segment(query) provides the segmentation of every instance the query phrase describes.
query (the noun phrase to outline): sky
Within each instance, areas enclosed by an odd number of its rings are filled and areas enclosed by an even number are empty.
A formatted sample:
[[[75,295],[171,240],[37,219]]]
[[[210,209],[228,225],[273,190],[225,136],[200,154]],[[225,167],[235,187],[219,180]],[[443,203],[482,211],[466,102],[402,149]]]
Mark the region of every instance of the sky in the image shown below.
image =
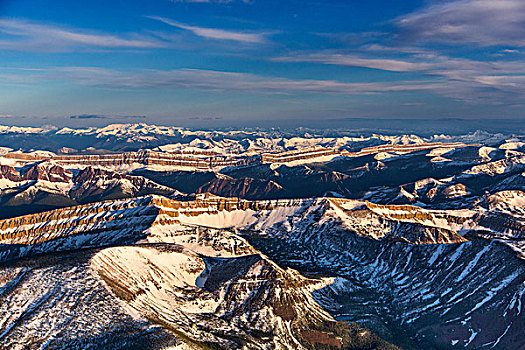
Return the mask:
[[[486,119],[525,118],[525,0],[457,0],[453,1],[379,0],[116,0],[108,1],[0,0],[0,125],[98,126],[113,123],[144,123],[193,127],[270,124],[288,120],[297,124],[349,118],[381,119],[396,118],[434,119],[445,118]]]

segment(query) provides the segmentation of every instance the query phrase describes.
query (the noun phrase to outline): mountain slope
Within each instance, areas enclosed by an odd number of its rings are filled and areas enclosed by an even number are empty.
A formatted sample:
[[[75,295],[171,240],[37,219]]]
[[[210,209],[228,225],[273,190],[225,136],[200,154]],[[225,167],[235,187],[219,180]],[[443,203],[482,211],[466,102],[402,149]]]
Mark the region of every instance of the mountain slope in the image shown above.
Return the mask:
[[[203,195],[192,201],[176,201],[157,196],[106,202],[0,221],[0,259],[4,261],[34,254],[84,248],[150,242],[158,246],[109,248],[93,260],[97,270],[115,293],[149,318],[168,327],[182,327],[185,336],[201,339],[191,324],[199,324],[198,329],[215,343],[228,347],[246,343],[260,344],[260,338],[249,332],[252,322],[244,318],[257,310],[272,299],[274,316],[277,296],[269,298],[279,283],[264,289],[265,299],[242,299],[258,290],[256,286],[262,275],[275,280],[296,278],[267,259],[273,259],[281,266],[288,266],[305,273],[336,278],[313,293],[315,299],[337,319],[355,321],[367,326],[387,339],[406,348],[464,346],[474,349],[488,342],[498,348],[513,348],[518,345],[523,325],[521,314],[525,295],[525,264],[523,258],[523,192],[511,191],[488,196],[475,207],[461,210],[428,210],[412,206],[378,205],[362,201],[330,198],[294,200],[252,201]],[[208,323],[203,321],[211,315],[189,312],[194,321],[184,323],[188,315],[166,310],[157,302],[170,297],[177,306],[192,302],[218,306],[236,299],[230,314],[215,313]],[[293,342],[284,328],[272,328],[269,332],[277,339]],[[329,339],[316,333],[320,328],[305,326],[314,332],[299,342],[320,338]],[[232,317],[228,327],[215,327],[216,318]],[[306,292],[293,303],[313,302]],[[228,285],[250,292],[229,294]],[[247,334],[240,343],[231,334]],[[166,286],[158,285],[159,280],[168,281]],[[240,275],[231,276],[231,271],[238,271]],[[174,287],[181,293],[170,294]],[[131,265],[143,266],[130,270]],[[304,314],[299,319],[311,317]]]
[[[0,265],[0,343],[0,349],[129,349],[165,349],[183,343],[170,332],[143,319],[138,318],[129,312],[129,308],[117,300],[102,284],[91,269],[90,259],[94,252],[82,251],[40,256]]]
[[[285,271],[259,255],[253,255],[224,259],[205,257],[178,245],[166,244],[145,247],[122,247],[106,249],[95,255],[92,261],[95,270],[117,295],[128,303],[141,314],[197,344],[228,349],[264,349],[268,348],[285,349],[311,349],[320,345],[331,349],[346,348],[352,345],[374,349],[394,348],[377,338],[355,336],[356,329],[337,323],[311,298],[311,291],[323,285],[322,281],[308,280],[293,271]]]

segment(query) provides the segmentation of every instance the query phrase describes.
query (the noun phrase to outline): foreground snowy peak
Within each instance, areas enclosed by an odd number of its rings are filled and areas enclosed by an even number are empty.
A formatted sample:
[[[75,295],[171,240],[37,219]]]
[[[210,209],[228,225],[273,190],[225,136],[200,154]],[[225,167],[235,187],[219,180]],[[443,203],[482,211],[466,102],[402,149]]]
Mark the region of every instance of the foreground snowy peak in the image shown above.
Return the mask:
[[[283,349],[306,349],[324,346],[331,348],[347,348],[356,338],[350,326],[338,323],[318,305],[311,295],[311,291],[325,286],[326,282],[304,278],[294,271],[284,270],[260,255],[252,255],[222,259],[201,256],[181,246],[164,244],[151,246],[110,248],[97,253],[92,260],[94,270],[116,294],[138,312],[154,322],[159,323],[191,340],[198,346],[220,347],[226,349],[264,349],[268,348]],[[388,345],[368,338],[360,340],[362,344],[382,345],[385,350]]]
[[[502,348],[515,348],[523,325],[522,306],[525,301],[525,264],[522,255],[523,213],[521,204],[525,194],[519,191],[507,191],[488,196],[470,208],[457,210],[430,210],[408,205],[378,205],[366,201],[330,198],[251,201],[200,194],[195,200],[179,201],[160,196],[101,202],[0,221],[0,259],[9,266],[17,266],[16,258],[63,252],[96,249],[88,269],[93,269],[113,293],[143,317],[195,342],[205,339],[224,348],[249,347],[262,349],[269,339],[273,348],[351,347],[365,330],[354,330],[340,326],[332,319],[357,322],[366,326],[386,339],[407,348],[423,344],[429,348],[454,346],[476,348],[486,343]],[[313,275],[331,277],[320,281],[306,279],[286,267]],[[374,337],[365,339],[377,348],[385,345]],[[10,308],[24,310],[22,302]]]
[[[133,200],[105,202],[1,221],[2,233],[1,258],[10,268],[0,272],[8,282],[6,302],[12,312],[36,316],[61,300],[60,290],[72,291],[69,284],[60,289],[54,288],[29,307],[12,292],[31,270],[20,269],[15,258],[45,253],[53,260],[56,252],[75,251],[82,247],[85,255],[92,256],[90,266],[83,264],[75,271],[70,268],[54,271],[53,279],[73,272],[77,283],[88,280],[93,288],[98,287],[90,278],[89,271],[94,271],[114,294],[134,310],[132,314],[174,332],[176,336],[191,343],[226,349],[308,349],[324,346],[334,349],[356,346],[383,349],[395,348],[361,327],[336,322],[312,297],[311,292],[332,282],[304,278],[297,272],[280,268],[250,245],[244,238],[220,228],[257,224],[258,217],[249,217],[257,212],[266,217],[260,221],[280,221],[289,213],[300,210],[305,204],[312,205],[312,201],[250,202],[212,197],[190,202],[179,202],[158,196],[149,196]],[[67,339],[67,334],[58,334],[51,340],[22,319],[4,325],[11,345],[15,342],[8,327],[18,332],[18,324],[31,330],[23,334],[22,339],[30,338],[33,344],[54,343],[54,339]],[[81,323],[84,315],[71,311],[69,318]],[[58,317],[60,321],[44,327],[50,332],[56,332],[62,319]],[[238,221],[232,221],[239,211],[247,211],[246,217]],[[97,307],[108,306],[108,300],[99,303],[90,300],[90,304]],[[100,252],[99,246],[137,244],[104,249]],[[101,314],[116,319],[117,315],[103,309]],[[165,243],[135,244],[139,241]],[[105,324],[95,316],[96,325]],[[128,328],[141,328],[140,323]],[[273,222],[267,222],[266,226],[271,227]]]
[[[170,331],[139,318],[133,313],[108,290],[93,271],[91,267],[91,258],[94,252],[88,251],[77,251],[61,254],[51,254],[0,265],[0,315],[0,332],[1,336],[0,349],[12,350],[27,349],[120,349],[131,346],[136,349],[153,349],[158,350],[183,345]]]

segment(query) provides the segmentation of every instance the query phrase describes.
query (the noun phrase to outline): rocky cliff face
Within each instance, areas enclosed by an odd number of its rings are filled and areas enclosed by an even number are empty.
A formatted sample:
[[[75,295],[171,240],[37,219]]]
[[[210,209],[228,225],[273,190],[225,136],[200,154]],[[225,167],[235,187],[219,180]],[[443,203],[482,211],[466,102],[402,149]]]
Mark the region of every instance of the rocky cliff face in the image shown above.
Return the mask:
[[[178,201],[159,196],[148,196],[135,199],[103,202],[52,211],[0,221],[0,242],[24,247],[19,251],[22,255],[31,254],[31,249],[60,250],[56,245],[58,241],[63,242],[67,249],[98,246],[105,242],[112,245],[114,239],[137,241],[146,228],[170,230],[173,225],[176,231],[180,225],[193,225],[225,229],[254,230],[267,234],[275,232],[281,234],[296,230],[303,236],[308,232],[299,230],[306,225],[319,225],[323,224],[345,228],[361,236],[378,240],[397,241],[415,244],[458,243],[467,241],[469,237],[477,232],[494,238],[511,240],[522,239],[524,227],[521,205],[525,194],[519,191],[507,191],[486,198],[481,206],[459,210],[428,210],[408,205],[379,205],[364,201],[330,198],[293,200],[250,201],[233,198],[225,198],[204,194],[192,201]],[[10,254],[14,254],[11,248],[7,247]],[[44,247],[53,242],[48,249]]]
[[[7,180],[13,182],[35,181],[40,180],[52,182],[69,182],[73,177],[72,172],[52,162],[43,161],[31,164],[19,171],[15,167],[7,165],[0,165],[0,179]]]
[[[523,146],[518,139],[480,134],[452,138],[443,135],[424,140],[415,136],[325,137],[288,137],[247,133],[190,131],[168,128],[119,126],[84,131],[62,130],[56,137],[99,139],[101,143],[130,139],[128,148],[80,156],[78,150],[62,149],[62,155],[42,151],[16,152],[2,147],[0,153],[0,258],[0,349],[75,349],[94,348],[183,349],[206,348],[239,349],[364,349],[479,348],[512,349],[523,347],[523,305],[525,301],[525,194],[523,190]],[[122,152],[138,142],[167,137],[177,139],[179,143],[160,145],[154,150]],[[474,145],[481,137],[491,144]]]
[[[252,243],[282,266],[289,266],[307,273],[336,276],[336,282],[313,294],[337,318],[365,324],[383,336],[406,348],[448,348],[455,347],[478,348],[487,343],[496,348],[515,348],[521,346],[520,329],[523,325],[522,304],[525,293],[523,253],[513,240],[492,240],[490,235],[475,235],[488,229],[480,224],[458,240],[453,239],[447,244],[435,244],[434,230],[427,229],[422,236],[416,225],[398,235],[400,222],[391,224],[368,216],[360,222],[350,218],[343,227],[329,221],[318,220],[319,211],[314,211],[288,229],[269,235],[247,232]],[[431,227],[430,218],[409,213],[400,214],[403,207],[389,209],[398,209],[396,215],[406,222],[424,220]],[[447,235],[438,236],[444,243],[454,229],[450,227]],[[498,233],[508,232],[503,226],[498,226]],[[424,243],[432,244],[406,244],[410,241]],[[362,215],[361,209],[355,209],[357,215]],[[371,235],[384,238],[370,239]]]
[[[113,170],[130,170],[147,167],[168,170],[172,169],[189,170],[218,170],[230,167],[238,167],[269,163],[288,164],[295,164],[328,161],[337,156],[357,157],[389,151],[404,154],[433,149],[447,146],[451,149],[465,147],[466,145],[459,143],[423,143],[415,145],[389,145],[364,148],[358,152],[350,152],[336,148],[326,148],[321,146],[301,148],[297,150],[274,153],[259,152],[255,154],[248,152],[244,154],[231,154],[204,149],[182,150],[171,150],[167,152],[161,152],[148,150],[113,154],[89,155],[57,155],[49,152],[45,153],[24,153],[16,152],[3,154],[2,158],[8,162],[19,164],[28,164],[41,161],[50,160],[66,168],[103,167]]]
[[[272,181],[249,178],[237,179],[225,176],[222,176],[210,181],[196,189],[195,193],[213,193],[217,195],[221,195],[232,194],[240,198],[252,199],[271,198],[278,198],[286,195],[286,191],[278,184]]]
[[[520,247],[512,244],[523,234],[518,215],[524,194],[520,192],[505,192],[487,198],[476,207],[466,210],[427,210],[412,206],[376,205],[363,201],[329,198],[298,200],[251,201],[203,195],[193,201],[178,201],[158,196],[149,196],[131,200],[110,201],[0,221],[0,259],[6,264],[13,259],[37,254],[144,242],[151,245],[105,249],[94,255],[91,266],[113,293],[150,321],[175,331],[185,339],[226,348],[262,348],[269,342],[274,348],[329,346],[343,349],[359,339],[356,334],[367,330],[356,330],[335,322],[336,319],[355,321],[366,325],[391,341],[405,347],[459,345],[474,348],[486,343],[505,348],[517,346],[522,322],[520,316],[524,293],[524,263],[516,254]],[[517,220],[486,224],[486,215],[505,218],[509,210]],[[303,273],[327,276],[325,280],[310,280],[282,267],[294,267]],[[365,340],[379,346],[388,346],[373,337]]]

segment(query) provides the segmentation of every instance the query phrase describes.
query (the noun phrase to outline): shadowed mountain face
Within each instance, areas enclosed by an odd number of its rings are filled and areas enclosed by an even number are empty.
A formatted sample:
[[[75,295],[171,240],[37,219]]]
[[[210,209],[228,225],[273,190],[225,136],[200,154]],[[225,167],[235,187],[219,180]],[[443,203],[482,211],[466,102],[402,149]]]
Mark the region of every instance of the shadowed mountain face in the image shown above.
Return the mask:
[[[139,170],[136,174],[185,193],[211,193],[221,196],[232,196],[249,199],[293,198],[319,197],[331,192],[349,198],[367,198],[375,202],[387,204],[419,203],[431,206],[463,205],[485,193],[508,189],[519,190],[524,188],[523,182],[525,167],[523,155],[510,153],[504,161],[517,163],[501,173],[489,174],[485,171],[491,167],[507,167],[503,162],[487,159],[480,161],[475,155],[469,158],[456,156],[464,160],[453,160],[442,162],[435,162],[433,157],[419,153],[390,158],[378,161],[372,156],[363,156],[355,158],[342,157],[328,162],[294,166],[284,164],[275,166],[264,165],[202,173],[183,171],[168,173],[161,171]]]
[[[28,165],[19,170],[12,166],[4,165],[0,167],[0,173],[3,187],[0,193],[0,218],[5,218],[44,211],[59,208],[112,199],[128,198],[142,195],[153,194],[171,195],[177,192],[172,189],[158,184],[140,176],[133,176],[89,166],[80,170],[68,170],[50,161],[44,161]]]
[[[275,132],[225,132],[197,131],[140,125],[54,132],[52,139],[78,140],[95,138],[109,147],[105,151],[61,149],[60,154],[44,151],[0,149],[0,291],[0,349],[87,349],[450,349],[518,349],[523,347],[525,288],[525,141],[518,136],[479,134],[422,138],[414,135],[346,137],[292,135]],[[137,150],[136,145],[159,141],[153,149]],[[127,142],[133,152],[123,152],[119,142]],[[38,137],[51,137],[47,131]]]

